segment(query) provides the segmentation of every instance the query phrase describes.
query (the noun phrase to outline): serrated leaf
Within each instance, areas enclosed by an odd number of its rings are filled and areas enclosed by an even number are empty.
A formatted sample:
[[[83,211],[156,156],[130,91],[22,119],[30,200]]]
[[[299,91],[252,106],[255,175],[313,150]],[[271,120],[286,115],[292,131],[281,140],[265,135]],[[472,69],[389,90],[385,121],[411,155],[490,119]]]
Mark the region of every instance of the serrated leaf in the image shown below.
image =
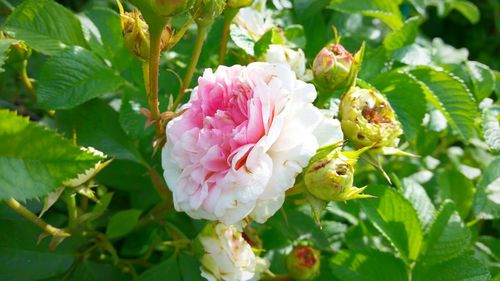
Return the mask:
[[[401,255],[402,259],[408,263],[418,257],[422,243],[423,236],[420,222],[416,212],[411,203],[398,192],[386,186],[372,186],[368,188],[367,193],[375,196],[378,198],[363,200],[361,203],[364,211],[370,220],[379,231],[394,247]]]
[[[122,129],[118,120],[118,113],[102,100],[95,99],[70,110],[61,110],[57,112],[56,119],[58,125],[69,137],[76,133],[77,142],[81,145],[94,147],[110,156],[121,159],[134,161],[143,164],[144,160],[138,150]]]
[[[91,99],[107,93],[113,92],[124,82],[122,78],[118,76],[108,67],[99,58],[89,51],[80,47],[72,47],[65,50],[48,60],[42,69],[38,83],[37,92],[40,106],[47,109],[69,109],[81,104]]]
[[[422,20],[418,17],[412,17],[405,21],[404,25],[399,29],[393,31],[386,36],[383,41],[383,45],[387,50],[392,51],[401,48],[414,42],[418,32],[418,27]]]
[[[465,63],[467,71],[471,78],[472,82],[472,90],[478,102],[482,101],[485,98],[489,97],[495,89],[495,76],[492,70],[488,66],[478,62],[474,61],[468,61]]]
[[[482,262],[471,256],[466,256],[464,255],[440,264],[435,265],[431,267],[415,271],[413,280],[418,281],[430,281],[428,280],[437,281],[491,281],[491,276],[487,267]]]
[[[482,176],[477,185],[476,195],[473,206],[473,211],[476,217],[483,219],[495,219],[500,218],[500,157],[498,157],[493,160],[483,172]]]
[[[255,42],[247,31],[243,29],[238,26],[233,24],[230,28],[230,36],[235,45],[241,49],[247,54],[251,56],[254,56],[254,50]]]
[[[395,111],[398,119],[401,123],[405,133],[409,139],[414,139],[421,124],[427,110],[426,105],[425,95],[420,85],[413,76],[402,72],[393,71],[391,72],[382,74],[376,77],[371,83],[388,98],[389,102]]]
[[[278,30],[274,28],[265,33],[255,44],[254,47],[254,53],[255,57],[260,57],[267,53],[268,49],[271,44],[284,44],[283,40],[282,35],[280,35]]]
[[[11,197],[22,201],[46,195],[61,185],[64,181],[75,177],[79,174],[94,166],[102,158],[92,154],[84,152],[67,140],[63,139],[60,135],[28,120],[28,118],[18,116],[15,112],[0,109],[0,156],[0,199],[7,199]]]
[[[142,212],[141,210],[135,210],[127,210],[121,211],[117,213],[112,216],[109,222],[106,230],[106,234],[108,238],[113,239],[121,237],[127,234],[134,229],[137,223]]]
[[[500,105],[493,105],[493,106],[485,108],[482,115],[483,119],[483,132],[484,138],[486,142],[491,149],[495,151],[500,151],[500,118],[499,120],[500,112]]]
[[[443,199],[446,198],[453,200],[457,206],[457,210],[462,218],[465,219],[467,218],[472,206],[475,190],[474,186],[471,180],[470,180],[457,170],[452,170],[444,172],[440,175],[438,181]]]
[[[406,280],[407,276],[404,263],[399,259],[390,254],[373,250],[366,251],[343,251],[335,254],[335,255],[330,261],[330,266],[332,274],[340,280],[347,281],[397,281]]]
[[[333,0],[328,7],[345,13],[357,13],[361,14],[365,16],[374,17],[379,19],[388,25],[391,29],[396,30],[403,26],[402,16],[400,12],[398,4],[396,1],[377,0]]]
[[[470,231],[466,228],[459,215],[455,210],[455,206],[452,201],[446,200],[441,207],[430,229],[420,256],[419,260],[427,265],[431,265],[440,263],[449,260],[458,256],[464,252],[469,247],[470,243],[471,235]]]
[[[402,185],[404,189],[403,196],[411,202],[416,211],[422,225],[424,232],[427,232],[433,221],[435,213],[435,208],[432,202],[424,188],[419,184],[413,180],[409,178],[403,178]]]
[[[173,256],[149,269],[140,275],[136,280],[139,281],[155,281],[164,279],[167,275],[169,281],[182,281],[180,274],[179,267],[177,262],[176,255]]]
[[[428,49],[421,46],[417,44],[412,44],[397,50],[393,51],[391,57],[395,60],[401,62],[405,64],[414,66],[421,65],[429,65],[431,62],[431,53]]]
[[[475,119],[478,115],[478,110],[474,99],[472,95],[465,85],[460,79],[449,73],[428,67],[420,66],[410,71],[422,84],[427,100],[439,110],[445,117],[448,122],[464,141],[466,142],[476,136]]]
[[[25,41],[27,45],[37,51],[47,55],[53,55],[68,46],[73,46],[77,45],[85,47],[86,43],[84,39],[80,24],[78,20],[71,11],[51,0],[26,0],[21,3],[5,21],[4,29],[15,38]]]
[[[7,59],[8,57],[8,53],[10,49],[10,46],[18,42],[18,40],[10,39],[0,39],[0,73],[5,71],[2,67]]]

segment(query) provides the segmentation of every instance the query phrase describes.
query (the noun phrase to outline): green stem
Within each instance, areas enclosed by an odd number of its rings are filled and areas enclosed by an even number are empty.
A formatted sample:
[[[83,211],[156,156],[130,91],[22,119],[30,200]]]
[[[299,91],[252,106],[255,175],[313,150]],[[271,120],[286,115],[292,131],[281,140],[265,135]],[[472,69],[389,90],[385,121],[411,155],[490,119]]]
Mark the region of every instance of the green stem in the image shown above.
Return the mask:
[[[66,192],[65,192],[63,196],[65,202],[67,206],[68,212],[68,226],[70,229],[74,229],[77,225],[77,221],[78,213],[76,205],[76,193]]]
[[[186,91],[190,84],[195,70],[202,50],[203,45],[209,25],[203,24],[197,24],[197,35],[195,45],[189,66],[188,67],[185,77],[181,86],[181,90],[179,94],[174,102],[173,109],[175,110],[179,105],[183,99],[185,95]]]
[[[53,236],[66,237],[70,236],[70,234],[63,230],[52,226],[48,224],[29,210],[22,206],[18,201],[13,198],[9,198],[6,202],[8,206],[16,212],[30,221],[39,227],[47,233]]]
[[[153,167],[149,166],[148,168],[148,172],[153,183],[156,188],[157,191],[162,199],[164,200],[168,210],[172,209],[173,205],[173,202],[172,195],[164,181],[157,171]]]
[[[222,37],[221,42],[221,46],[219,54],[219,65],[223,65],[225,57],[227,50],[227,46],[229,39],[230,27],[233,20],[237,14],[239,10],[240,9],[229,9],[225,11],[224,18],[224,23]]]
[[[28,61],[26,60],[24,61],[23,62],[23,66],[21,71],[20,76],[21,81],[25,87],[32,96],[36,98],[36,93],[33,87],[31,80],[28,75],[27,70],[27,65]]]

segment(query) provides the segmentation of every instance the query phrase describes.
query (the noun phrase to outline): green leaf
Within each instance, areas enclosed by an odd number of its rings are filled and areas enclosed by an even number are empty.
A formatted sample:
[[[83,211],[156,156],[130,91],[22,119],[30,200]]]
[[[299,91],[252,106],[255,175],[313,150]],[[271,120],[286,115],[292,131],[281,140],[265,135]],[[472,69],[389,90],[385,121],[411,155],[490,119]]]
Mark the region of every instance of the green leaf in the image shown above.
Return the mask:
[[[286,27],[284,31],[288,43],[293,43],[294,46],[300,48],[305,48],[306,46],[306,39],[303,26],[298,24],[294,24]]]
[[[46,195],[62,184],[66,180],[71,179],[88,169],[92,168],[101,158],[82,151],[69,141],[64,139],[58,134],[28,120],[28,118],[18,116],[15,112],[0,110],[0,166],[0,199],[7,199],[11,197],[22,201]]]
[[[136,280],[139,281],[156,281],[165,279],[167,276],[169,281],[182,281],[180,274],[179,268],[175,254],[173,256],[149,269],[139,276]]]
[[[422,243],[422,232],[421,225],[416,212],[411,203],[398,192],[386,186],[372,186],[368,188],[367,193],[375,196],[378,198],[362,200],[361,203],[364,211],[367,215],[369,219],[377,229],[394,247],[398,251],[405,262],[409,263],[418,257]]]
[[[485,98],[489,97],[495,89],[495,76],[492,70],[488,66],[478,62],[474,61],[467,61],[465,64],[468,73],[472,79],[472,90],[478,102],[482,101]]]
[[[393,31],[386,36],[383,41],[383,45],[387,50],[392,51],[401,48],[414,42],[418,32],[418,27],[422,20],[418,17],[412,17],[405,21],[404,25],[402,28]]]
[[[14,11],[5,21],[4,29],[15,38],[25,41],[27,45],[37,51],[47,55],[53,55],[68,46],[73,46],[77,45],[85,47],[86,43],[84,39],[80,24],[78,20],[71,11],[51,0],[26,0],[16,7]]]
[[[419,184],[413,180],[409,178],[403,178],[402,185],[404,189],[403,196],[411,202],[416,211],[422,225],[424,232],[427,232],[433,221],[435,212],[435,208],[432,202],[424,188]]]
[[[251,56],[254,56],[254,50],[255,42],[247,31],[243,29],[238,26],[233,24],[230,28],[230,36],[235,45],[241,49],[247,54]]]
[[[477,188],[476,194],[473,206],[473,212],[477,218],[486,219],[495,219],[500,218],[500,157],[498,157],[493,160],[483,172],[482,176],[478,183]]]
[[[466,142],[476,136],[475,119],[478,115],[478,110],[474,98],[463,82],[463,81],[451,74],[444,71],[440,71],[429,67],[420,66],[410,71],[422,84],[427,100],[443,113],[448,122],[458,133],[462,139]]]
[[[388,98],[389,102],[395,111],[397,116],[403,127],[405,133],[409,139],[414,139],[421,124],[427,110],[426,105],[425,95],[420,85],[412,75],[396,71],[393,71],[388,73],[384,73],[376,77],[371,83]]]
[[[59,126],[69,137],[76,133],[76,138],[78,143],[85,146],[92,146],[102,151],[111,156],[121,159],[134,161],[143,164],[144,160],[138,150],[122,129],[118,120],[118,113],[102,100],[95,99],[86,103],[71,110],[63,110],[57,111],[56,120]]]
[[[444,198],[452,199],[455,203],[458,211],[460,215],[463,219],[467,218],[472,206],[475,190],[475,188],[472,182],[460,172],[456,170],[453,170],[442,173],[439,177],[438,182],[440,187],[441,193]]]
[[[40,106],[47,109],[65,109],[72,108],[100,95],[114,91],[124,82],[122,78],[118,76],[95,55],[89,51],[80,47],[73,47],[67,49],[48,60],[42,69],[38,83],[37,92],[39,99]]]
[[[106,234],[110,240],[111,239],[119,238],[127,234],[132,231],[138,222],[140,216],[142,211],[138,210],[131,209],[131,210],[120,211],[112,216],[106,230]]]
[[[459,215],[455,210],[455,207],[452,201],[446,200],[441,207],[430,229],[420,256],[419,260],[423,262],[427,265],[431,265],[440,263],[449,260],[458,256],[464,252],[469,247],[470,243],[471,233],[464,225]]]
[[[254,47],[254,53],[255,57],[260,57],[267,53],[268,48],[269,50],[269,45],[274,44],[284,44],[283,39],[278,30],[274,28],[265,33],[255,44]]]
[[[125,281],[130,280],[130,276],[128,276],[124,273],[117,267],[110,264],[91,262],[93,261],[85,261],[80,263],[79,263],[69,277],[64,279],[68,281],[99,281],[103,280],[110,281]]]
[[[201,278],[200,264],[199,260],[193,256],[185,254],[181,254],[179,257],[179,266],[181,273],[182,276],[182,280],[187,281],[203,281],[205,280],[202,276]]]
[[[348,13],[357,13],[361,14],[365,16],[374,17],[379,19],[388,25],[391,29],[396,30],[403,26],[402,16],[400,12],[398,4],[396,1],[377,0],[332,0],[328,8],[334,9],[341,12]]]
[[[14,215],[12,218],[4,218],[0,219],[0,280],[19,281],[34,280],[38,280],[55,276],[62,274],[70,268],[75,259],[75,252],[79,242],[72,238],[67,239],[54,251],[48,251],[48,240],[37,244],[37,239],[41,232],[39,228],[32,223],[19,216]]]
[[[437,281],[490,281],[491,279],[490,273],[484,264],[472,256],[468,256],[464,255],[440,264],[435,265],[431,267],[416,271],[413,280],[418,281],[430,281],[428,280]]]
[[[340,280],[345,281],[397,281],[406,280],[407,276],[404,263],[399,259],[390,254],[373,250],[366,251],[343,251],[335,254],[334,258],[330,259],[330,266],[332,274]]]
[[[500,105],[493,105],[493,106],[485,108],[482,115],[483,119],[483,132],[484,138],[486,142],[491,149],[495,151],[500,151],[500,118],[499,120],[500,112]]]
[[[474,24],[478,22],[480,18],[480,12],[476,5],[470,2],[471,1],[461,0],[455,0],[451,1],[451,6],[458,11],[470,21],[470,22]]]
[[[18,40],[10,39],[2,39],[4,38],[0,39],[0,73],[5,71],[2,67],[7,59],[8,58],[8,54],[10,50],[10,46],[18,42]]]
[[[403,63],[409,65],[429,65],[431,62],[431,53],[428,49],[421,46],[417,44],[412,44],[397,50],[393,51],[391,57],[395,60]]]

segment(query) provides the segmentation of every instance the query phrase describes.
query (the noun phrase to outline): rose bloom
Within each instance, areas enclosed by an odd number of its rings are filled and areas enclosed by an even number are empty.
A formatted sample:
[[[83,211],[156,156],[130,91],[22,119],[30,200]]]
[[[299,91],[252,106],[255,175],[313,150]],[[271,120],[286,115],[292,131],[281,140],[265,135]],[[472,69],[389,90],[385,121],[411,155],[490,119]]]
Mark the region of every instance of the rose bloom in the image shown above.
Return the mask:
[[[176,210],[184,211],[192,217],[220,221],[227,225],[236,224],[248,216],[260,223],[264,222],[278,210],[284,202],[285,191],[294,185],[295,178],[302,170],[320,146],[342,140],[342,135],[338,120],[326,118],[312,103],[316,97],[316,92],[313,86],[297,79],[293,71],[287,65],[256,62],[245,67],[237,65],[230,67],[220,66],[214,74],[209,68],[198,81],[198,86],[193,91],[189,102],[181,108],[186,112],[168,123],[167,130],[168,140],[162,151],[162,162],[165,178],[173,195]]]

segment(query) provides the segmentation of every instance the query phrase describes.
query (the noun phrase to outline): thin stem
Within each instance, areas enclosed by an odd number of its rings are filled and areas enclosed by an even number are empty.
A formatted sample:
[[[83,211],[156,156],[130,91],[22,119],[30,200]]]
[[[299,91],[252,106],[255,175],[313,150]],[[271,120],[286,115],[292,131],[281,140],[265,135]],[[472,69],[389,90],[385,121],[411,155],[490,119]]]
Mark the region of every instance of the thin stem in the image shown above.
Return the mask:
[[[162,178],[158,173],[153,167],[148,167],[148,171],[151,179],[159,194],[162,199],[164,200],[168,210],[172,209],[173,205],[173,202],[172,195],[167,186]]]
[[[149,67],[149,87],[146,83],[146,88],[148,95],[148,101],[150,109],[150,116],[153,122],[156,129],[156,134],[157,138],[161,138],[163,135],[163,129],[161,125],[158,96],[158,86],[159,72],[161,36],[163,29],[163,27],[150,30],[150,44]]]
[[[43,220],[27,209],[23,206],[16,200],[13,198],[9,198],[6,202],[9,207],[19,214],[38,226],[48,234],[53,236],[66,237],[70,236],[70,234],[63,230],[52,226],[48,224]]]
[[[24,61],[23,62],[23,66],[21,71],[20,76],[21,81],[25,87],[32,96],[36,98],[36,93],[33,87],[31,80],[28,75],[27,70],[27,60],[26,60]]]
[[[77,226],[77,222],[78,212],[76,205],[76,195],[75,193],[65,192],[64,195],[64,200],[67,206],[68,212],[68,226],[71,230]]]
[[[222,36],[221,41],[221,46],[219,54],[219,65],[223,65],[225,57],[227,50],[227,46],[229,39],[230,27],[232,22],[234,18],[237,14],[239,10],[240,9],[230,9],[225,11],[224,18],[224,23]]]
[[[197,35],[195,45],[189,66],[182,84],[181,86],[181,90],[179,94],[174,102],[173,108],[174,110],[177,108],[184,97],[186,90],[191,82],[192,78],[198,62],[209,25],[201,24],[197,24]]]

